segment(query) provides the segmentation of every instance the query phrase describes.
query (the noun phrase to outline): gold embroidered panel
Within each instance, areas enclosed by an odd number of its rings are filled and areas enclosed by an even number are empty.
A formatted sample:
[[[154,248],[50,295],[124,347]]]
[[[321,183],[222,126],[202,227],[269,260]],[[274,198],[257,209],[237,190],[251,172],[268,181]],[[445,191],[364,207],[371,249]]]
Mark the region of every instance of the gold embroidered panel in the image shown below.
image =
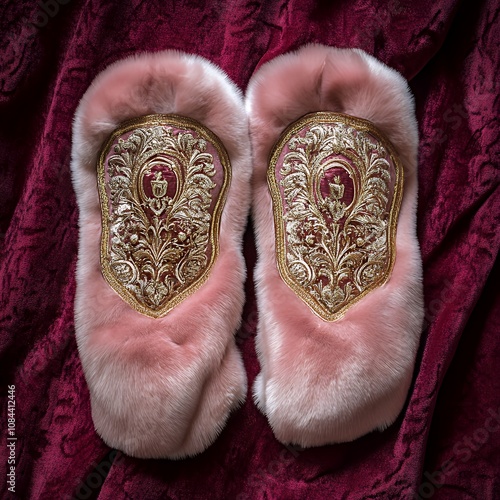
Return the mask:
[[[403,169],[391,144],[371,122],[342,114],[319,112],[304,116],[285,130],[272,151],[268,171],[268,180],[273,202],[276,242],[276,256],[281,278],[322,320],[331,321],[339,319],[349,307],[375,288],[384,284],[390,277],[395,257],[396,228],[403,187]]]
[[[231,174],[228,156],[221,142],[213,133],[196,121],[176,115],[149,115],[125,123],[112,134],[102,149],[98,164],[98,183],[102,215],[101,262],[103,276],[112,288],[132,307],[141,313],[154,318],[163,316],[202,285],[206,281],[217,256],[220,219]]]

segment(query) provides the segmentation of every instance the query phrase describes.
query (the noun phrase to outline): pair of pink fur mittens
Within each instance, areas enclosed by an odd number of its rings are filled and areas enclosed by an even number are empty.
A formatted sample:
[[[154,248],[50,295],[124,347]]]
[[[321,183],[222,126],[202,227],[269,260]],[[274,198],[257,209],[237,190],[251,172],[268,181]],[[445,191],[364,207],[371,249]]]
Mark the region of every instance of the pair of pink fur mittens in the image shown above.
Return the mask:
[[[244,300],[245,263],[242,254],[242,237],[251,203],[258,251],[256,286],[259,314],[257,348],[261,369],[253,388],[256,404],[267,417],[278,440],[306,447],[348,441],[391,424],[403,407],[410,384],[423,317],[421,262],[415,228],[417,185],[417,131],[412,98],[404,78],[362,51],[311,45],[265,64],[251,79],[246,98],[220,69],[202,58],[173,51],[139,55],[115,63],[99,74],[78,105],[74,123],[71,170],[79,211],[79,251],[76,280],[75,325],[79,353],[90,392],[93,422],[98,433],[108,445],[135,457],[176,459],[201,453],[217,438],[231,411],[244,401],[247,390],[246,374],[234,337],[239,326]]]

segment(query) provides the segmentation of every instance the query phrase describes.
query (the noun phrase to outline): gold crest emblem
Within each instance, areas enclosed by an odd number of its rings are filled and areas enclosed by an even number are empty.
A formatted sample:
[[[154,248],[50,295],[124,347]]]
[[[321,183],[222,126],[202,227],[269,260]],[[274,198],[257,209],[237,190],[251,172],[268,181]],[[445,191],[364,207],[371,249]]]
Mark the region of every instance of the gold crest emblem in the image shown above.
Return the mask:
[[[112,288],[132,307],[141,313],[154,318],[163,316],[202,285],[208,277],[218,253],[218,238],[221,215],[231,174],[228,156],[220,140],[210,131],[194,120],[174,115],[150,115],[125,123],[111,135],[102,150],[98,164],[98,183],[102,215],[101,262],[103,276]]]
[[[375,288],[381,286],[389,279],[395,259],[396,228],[403,187],[403,168],[391,144],[371,122],[342,114],[321,112],[307,115],[291,125],[286,129],[272,151],[268,171],[268,180],[273,202],[275,225],[277,263],[282,279],[318,316],[327,321],[339,320],[349,307]]]

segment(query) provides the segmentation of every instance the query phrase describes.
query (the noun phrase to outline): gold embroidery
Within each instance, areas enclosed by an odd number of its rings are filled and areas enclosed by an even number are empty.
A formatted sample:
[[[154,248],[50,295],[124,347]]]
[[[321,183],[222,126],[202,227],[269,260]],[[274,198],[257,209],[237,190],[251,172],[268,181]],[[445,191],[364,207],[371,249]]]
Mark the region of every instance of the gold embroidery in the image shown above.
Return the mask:
[[[339,319],[349,307],[375,288],[384,284],[390,277],[396,253],[395,243],[397,219],[401,202],[403,182],[403,169],[390,142],[368,121],[337,113],[318,112],[304,116],[285,130],[272,151],[268,171],[268,180],[273,202],[276,238],[276,252],[279,271],[286,284],[323,320],[332,321]]]
[[[218,254],[218,235],[221,215],[231,174],[228,156],[220,140],[210,131],[194,120],[175,115],[150,115],[125,123],[112,134],[102,149],[98,164],[98,182],[102,215],[101,264],[103,275],[107,282],[128,304],[141,313],[154,318],[163,316],[202,285],[206,280]]]

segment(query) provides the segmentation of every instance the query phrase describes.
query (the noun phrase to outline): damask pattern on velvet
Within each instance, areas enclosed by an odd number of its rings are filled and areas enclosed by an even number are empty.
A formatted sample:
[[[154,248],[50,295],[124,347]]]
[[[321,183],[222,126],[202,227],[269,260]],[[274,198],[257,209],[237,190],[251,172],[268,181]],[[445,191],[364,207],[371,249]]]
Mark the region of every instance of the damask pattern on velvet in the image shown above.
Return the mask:
[[[240,0],[99,2],[95,0],[51,0],[35,2],[7,0],[0,7],[0,249],[1,301],[0,305],[1,407],[0,497],[8,499],[6,431],[7,385],[16,385],[16,497],[38,499],[72,498],[127,499],[356,499],[379,498],[500,499],[500,346],[499,267],[496,263],[500,240],[499,139],[498,134],[499,10],[498,2],[469,0],[457,1],[354,0],[337,2]],[[352,443],[305,450],[284,447],[275,440],[264,416],[255,408],[250,393],[244,406],[233,414],[217,442],[197,458],[179,461],[132,459],[111,451],[97,436],[92,425],[88,392],[76,348],[73,319],[77,246],[77,210],[69,172],[72,118],[79,100],[96,74],[114,61],[138,52],[173,48],[199,54],[219,65],[243,89],[257,67],[274,57],[309,42],[364,49],[406,76],[415,95],[420,132],[418,236],[423,253],[426,321],[408,404],[395,424],[382,433],[375,432]],[[258,371],[254,342],[257,315],[252,278],[256,252],[250,223],[245,238],[245,255],[248,267],[247,300],[238,339],[251,384]]]

